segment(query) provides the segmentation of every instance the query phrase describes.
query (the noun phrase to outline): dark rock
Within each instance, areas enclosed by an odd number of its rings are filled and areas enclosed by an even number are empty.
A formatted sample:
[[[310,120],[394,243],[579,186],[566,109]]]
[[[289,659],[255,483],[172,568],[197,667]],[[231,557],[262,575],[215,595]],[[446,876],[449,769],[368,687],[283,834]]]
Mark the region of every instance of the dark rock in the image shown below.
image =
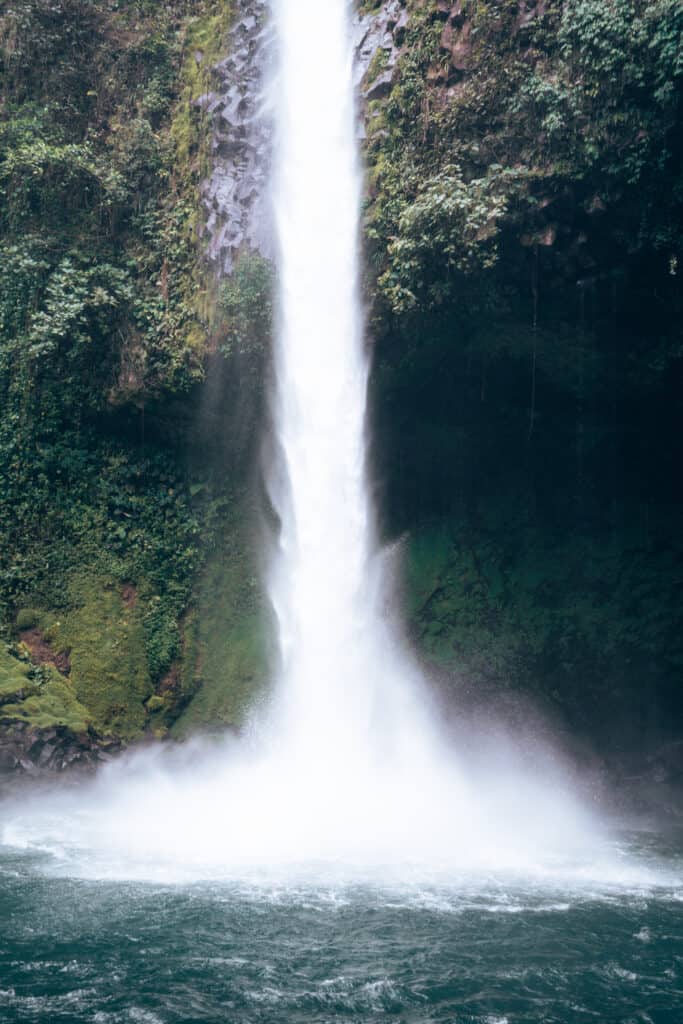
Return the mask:
[[[450,54],[450,65],[456,70],[462,72],[469,68],[472,46],[470,38],[471,26],[468,22],[461,27],[456,23],[448,23],[445,27],[441,37],[440,44],[442,49]]]
[[[239,249],[245,244],[267,258],[272,256],[272,241],[264,185],[270,150],[271,128],[268,117],[262,113],[265,70],[272,58],[272,37],[266,23],[266,0],[238,0],[235,18],[230,35],[231,53],[215,65],[216,89],[199,100],[198,105],[211,117],[213,166],[210,176],[202,183],[202,194],[205,216],[203,232],[207,246],[207,254],[219,274],[231,272]]]
[[[42,747],[37,759],[37,764],[40,766],[47,766],[51,760],[56,748],[56,744],[45,743]]]
[[[388,70],[376,77],[365,93],[366,99],[371,100],[380,99],[386,97],[390,93],[392,85],[393,71]]]
[[[357,15],[354,22],[355,82],[357,86],[365,85],[362,94],[365,100],[376,99],[389,94],[394,70],[400,54],[408,18],[408,14],[403,0],[387,0],[378,11],[363,16]],[[379,50],[383,50],[385,54],[380,75],[371,81],[364,82],[373,60]]]
[[[8,747],[0,747],[0,773],[12,771],[18,766],[18,760],[14,751]]]
[[[112,760],[123,748],[121,740],[111,737],[100,737],[93,731],[76,734],[64,726],[52,727],[44,730],[33,727],[27,728],[25,723],[1,722],[0,727],[0,774],[7,778],[26,776],[32,778],[47,776],[56,772],[83,770],[93,770],[99,763]]]

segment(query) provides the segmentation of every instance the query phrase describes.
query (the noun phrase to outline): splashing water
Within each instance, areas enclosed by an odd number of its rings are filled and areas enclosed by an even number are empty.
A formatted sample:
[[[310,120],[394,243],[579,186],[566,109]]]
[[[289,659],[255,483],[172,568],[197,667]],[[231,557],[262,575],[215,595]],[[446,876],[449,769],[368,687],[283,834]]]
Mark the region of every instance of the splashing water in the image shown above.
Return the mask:
[[[274,91],[277,129],[273,199],[279,251],[279,299],[274,416],[280,453],[270,475],[271,496],[282,523],[279,547],[270,573],[270,591],[280,630],[280,679],[270,709],[248,737],[211,746],[194,742],[177,751],[151,750],[111,764],[86,786],[33,797],[5,810],[3,838],[7,844],[50,850],[71,872],[98,877],[187,878],[348,871],[356,876],[454,877],[463,871],[521,871],[538,877],[633,877],[633,869],[610,853],[551,760],[524,768],[520,757],[501,743],[490,746],[484,771],[468,773],[440,737],[423,688],[386,609],[382,561],[376,550],[366,476],[364,426],[368,363],[363,341],[358,279],[360,183],[348,0],[275,0],[274,15],[280,58]]]

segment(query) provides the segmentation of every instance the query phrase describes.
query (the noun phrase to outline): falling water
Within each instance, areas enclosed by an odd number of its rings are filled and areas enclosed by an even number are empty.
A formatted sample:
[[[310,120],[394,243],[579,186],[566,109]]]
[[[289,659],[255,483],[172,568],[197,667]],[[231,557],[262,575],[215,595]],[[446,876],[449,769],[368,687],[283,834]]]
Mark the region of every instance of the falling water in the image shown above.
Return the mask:
[[[282,526],[268,581],[279,628],[280,658],[273,701],[248,736],[216,745],[195,742],[173,753],[157,748],[111,765],[89,786],[27,801],[5,813],[4,842],[49,850],[73,871],[94,876],[185,878],[342,870],[370,874],[456,878],[461,871],[515,870],[543,877],[620,877],[625,870],[595,844],[595,831],[552,755],[530,757],[499,736],[480,743],[481,757],[461,763],[437,727],[424,684],[403,645],[389,608],[382,554],[377,547],[368,488],[364,438],[368,368],[359,285],[359,218],[362,184],[357,145],[348,0],[275,0],[274,17],[280,64],[272,89],[277,125],[272,193],[278,248],[279,294],[273,408],[277,450],[269,476],[271,497]]]
[[[366,477],[364,433],[368,364],[363,338],[358,276],[359,254],[358,230],[362,185],[356,139],[357,129],[348,0],[277,2],[275,13],[280,50],[280,72],[275,93],[278,131],[275,149],[273,197],[279,252],[279,321],[277,326],[275,418],[280,455],[271,477],[271,491],[282,522],[279,548],[269,584],[279,623],[282,675],[276,734],[309,764],[361,755],[391,703],[400,698],[401,677],[383,692],[391,652],[380,605],[382,591]]]
[[[347,744],[366,729],[372,693],[367,676],[369,644],[375,623],[368,569],[372,542],[364,459],[364,426],[367,362],[363,347],[357,273],[358,229],[361,183],[354,136],[355,118],[346,0],[280,2],[275,12],[280,50],[273,194],[279,252],[280,314],[277,330],[275,419],[287,487],[273,490],[282,523],[280,546],[270,587],[279,622],[283,680],[282,729],[306,760],[319,748]]]

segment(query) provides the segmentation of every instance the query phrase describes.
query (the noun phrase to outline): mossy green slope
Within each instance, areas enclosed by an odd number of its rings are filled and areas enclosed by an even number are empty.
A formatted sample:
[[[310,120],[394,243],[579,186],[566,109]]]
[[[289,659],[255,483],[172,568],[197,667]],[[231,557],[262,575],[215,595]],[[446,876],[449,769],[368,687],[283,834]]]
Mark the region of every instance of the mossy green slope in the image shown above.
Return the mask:
[[[182,737],[194,730],[241,726],[250,708],[263,692],[268,673],[268,620],[254,557],[254,544],[250,542],[250,524],[257,519],[254,510],[240,508],[226,523],[207,559],[207,563],[199,584],[195,624],[196,656],[197,693],[174,727],[174,735]]]
[[[144,626],[140,606],[125,605],[119,584],[96,576],[83,576],[72,581],[69,590],[69,605],[58,613],[40,610],[32,610],[43,635],[56,653],[68,653],[71,664],[68,688],[82,708],[84,716],[99,733],[115,735],[124,739],[131,739],[142,732],[147,717],[144,702],[153,692],[147,660]]]
[[[30,677],[32,666],[11,656],[5,644],[0,644],[0,703],[21,699],[22,695],[32,694],[37,691],[37,687]]]
[[[63,678],[54,668],[42,666],[39,670],[11,655],[5,646],[0,645],[0,722],[24,722],[37,729],[47,729],[62,725],[77,734],[86,732],[91,722],[91,716],[79,700],[71,683]]]
[[[453,520],[422,527],[409,541],[406,562],[407,613],[424,661],[454,678],[481,687],[543,696],[553,701],[560,711],[588,732],[626,707],[632,712],[653,697],[657,688],[662,710],[675,707],[683,657],[683,617],[680,606],[680,582],[683,571],[683,547],[679,539],[673,540],[667,522],[646,532],[637,524],[618,532],[558,532],[509,519],[505,530],[499,515],[482,509],[478,525]]]
[[[80,577],[71,584],[71,608],[52,621],[46,618],[47,634],[57,651],[70,651],[72,684],[77,697],[88,709],[96,731],[129,739],[142,732],[146,718],[144,702],[153,692],[146,653],[144,624],[140,604],[124,603],[121,586],[95,577]]]

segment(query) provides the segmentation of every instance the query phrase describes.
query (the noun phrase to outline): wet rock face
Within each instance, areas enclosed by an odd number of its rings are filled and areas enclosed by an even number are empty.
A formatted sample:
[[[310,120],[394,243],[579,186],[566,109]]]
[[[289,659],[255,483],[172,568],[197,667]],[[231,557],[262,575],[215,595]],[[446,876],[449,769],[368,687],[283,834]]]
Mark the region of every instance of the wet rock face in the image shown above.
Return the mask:
[[[394,71],[401,52],[408,19],[408,13],[405,6],[405,0],[386,0],[377,11],[363,15],[357,14],[353,23],[355,55],[356,59],[354,80],[357,87],[361,86],[361,96],[365,101],[381,98],[389,93],[392,84]],[[383,50],[382,68],[380,73],[368,81],[364,81],[375,57]]]
[[[218,274],[230,274],[241,247],[247,247],[271,258],[271,234],[268,221],[266,196],[271,132],[269,121],[264,112],[263,88],[266,69],[273,58],[272,33],[267,24],[267,3],[263,0],[237,0],[228,55],[214,67],[215,90],[201,97],[197,104],[209,115],[211,128],[212,174],[202,185],[202,197],[206,218],[203,232],[208,257]]]
[[[36,728],[24,722],[3,722],[0,726],[0,779],[4,776],[25,775],[34,778],[51,773],[77,769],[92,769],[98,764],[111,759],[121,748],[120,740],[104,740],[89,732],[76,734],[62,725],[46,729]]]
[[[211,134],[212,171],[201,187],[205,218],[203,233],[208,259],[220,276],[230,274],[241,249],[250,249],[269,259],[274,255],[267,194],[272,134],[272,126],[264,96],[266,75],[275,58],[274,40],[268,17],[268,0],[237,0],[228,55],[213,68],[215,88],[196,102],[209,117]],[[356,59],[354,81],[365,101],[380,98],[390,91],[395,66],[400,53],[408,17],[404,0],[387,0],[377,12],[354,17],[352,29]],[[380,72],[369,81],[364,81],[375,57],[381,50],[383,54]],[[365,134],[361,117],[359,136]]]

